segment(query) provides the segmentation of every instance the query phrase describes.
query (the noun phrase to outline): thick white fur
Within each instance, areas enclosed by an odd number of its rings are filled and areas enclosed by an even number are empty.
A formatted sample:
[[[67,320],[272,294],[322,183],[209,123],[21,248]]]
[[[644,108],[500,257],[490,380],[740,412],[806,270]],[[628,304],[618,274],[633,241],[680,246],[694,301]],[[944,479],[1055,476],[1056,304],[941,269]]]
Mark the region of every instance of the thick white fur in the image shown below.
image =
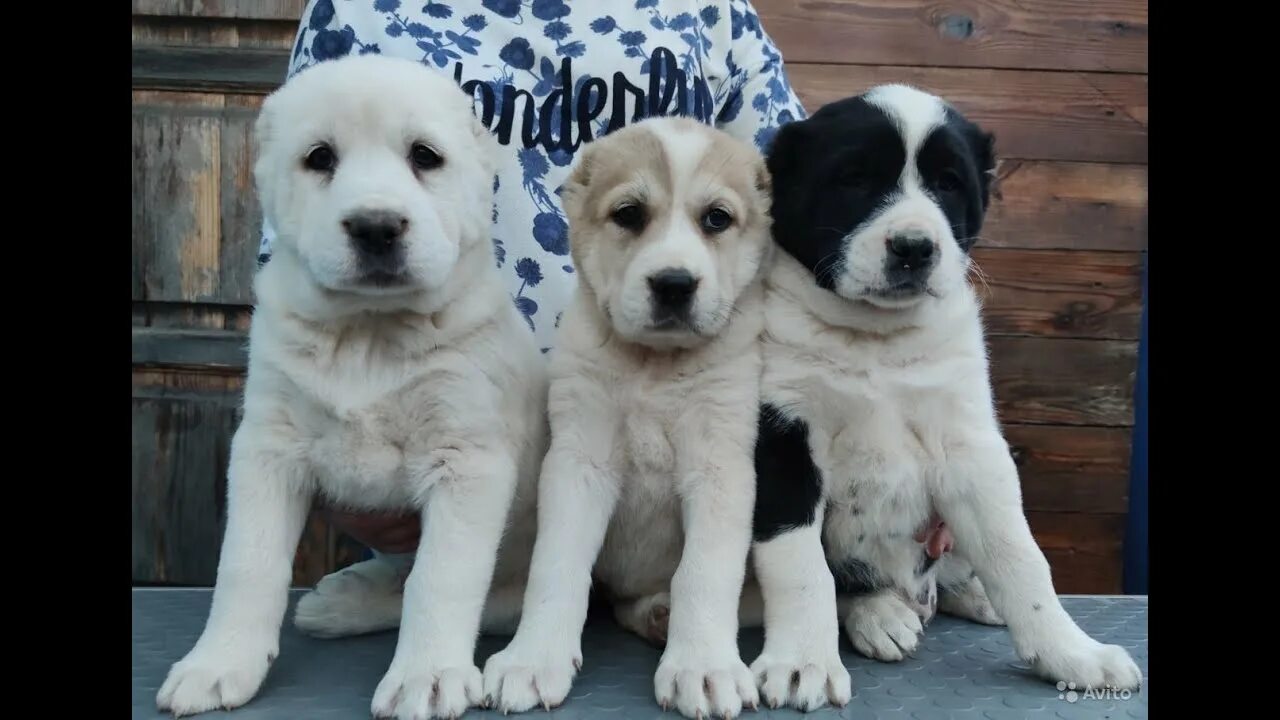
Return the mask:
[[[488,134],[475,122],[467,99],[450,80],[412,62],[365,55],[322,63],[295,77],[265,102],[257,127],[258,153],[255,176],[266,218],[279,232],[273,257],[257,277],[243,420],[233,439],[229,468],[227,525],[210,616],[196,647],[172,668],[157,697],[159,707],[179,715],[242,705],[256,693],[276,652],[295,550],[313,494],[323,493],[332,503],[363,509],[418,509],[422,514],[423,538],[405,585],[405,607],[396,654],[372,701],[373,715],[405,718],[454,717],[481,701],[481,675],[472,655],[488,590],[520,585],[528,552],[536,471],[545,444],[543,363],[495,271],[489,237],[492,172]],[[405,239],[409,282],[393,289],[362,288],[341,222],[348,212],[393,209],[410,219]],[[331,179],[304,168],[302,159],[316,142],[332,143],[340,159]],[[416,176],[408,162],[410,144],[425,141],[446,158],[443,167]],[[494,564],[514,499],[503,558]]]
[[[754,489],[753,452],[759,379],[760,267],[769,248],[766,192],[736,193],[729,185],[756,188],[763,165],[754,148],[714,138],[714,130],[685,119],[649,119],[589,145],[564,193],[580,280],[578,291],[562,318],[557,346],[552,354],[549,414],[553,437],[539,483],[539,529],[520,626],[508,647],[487,661],[484,691],[504,713],[561,704],[582,661],[581,639],[594,563],[597,577],[620,602],[619,616],[645,617],[671,593],[666,647],[654,678],[657,701],[690,717],[732,716],[757,702],[757,691],[737,648],[737,612],[749,546]],[[624,239],[605,221],[618,193],[592,194],[603,168],[647,138],[657,137],[670,163],[670,175],[637,164],[621,185],[640,183],[655,209],[651,236]],[[700,329],[667,341],[643,329],[645,274],[670,265],[686,267],[702,278],[697,308],[710,308]],[[716,240],[702,239],[695,225],[696,211],[713,194],[727,201],[746,228]],[[719,175],[694,172],[713,150],[727,154]]]
[[[955,610],[985,622],[1007,621],[1017,653],[1047,679],[1089,687],[1134,688],[1141,682],[1141,672],[1122,647],[1098,643],[1083,632],[1060,605],[1045,557],[1036,544],[1022,510],[1019,477],[996,417],[978,299],[965,280],[967,261],[941,212],[918,187],[913,152],[942,114],[939,100],[907,88],[891,87],[871,96],[897,118],[910,157],[900,197],[872,222],[854,230],[835,294],[818,287],[812,274],[789,255],[781,252],[766,282],[763,399],[808,423],[812,456],[823,477],[823,538],[829,560],[836,566],[850,556],[872,559],[875,566],[903,576],[890,579],[900,587],[910,587],[921,547],[909,540],[936,509],[953,531],[956,557],[942,563],[971,563],[981,584],[967,586],[951,601]],[[909,603],[889,591],[841,602],[846,632],[860,652],[892,660],[913,649],[920,624]],[[928,283],[929,292],[907,300],[884,301],[875,297],[888,229],[907,225],[927,231],[937,242],[941,258]],[[792,601],[785,616],[769,608],[766,629],[769,641],[797,647],[832,632],[826,579],[807,605],[798,590],[782,594]],[[763,582],[791,561],[787,553],[756,559]],[[803,533],[810,547],[793,553],[813,556],[819,538],[810,528],[779,536],[773,543]],[[831,660],[830,647],[811,656],[819,667]],[[984,587],[995,613],[984,605]],[[957,576],[956,567],[939,573]],[[763,587],[768,607],[771,588]]]
[[[836,598],[833,578],[823,554],[822,540],[823,508],[818,506],[814,524],[782,533],[766,541],[754,543],[752,550],[753,565],[763,603],[764,648],[751,667],[764,701],[771,707],[792,706],[806,712],[817,709],[828,703],[838,706],[848,704],[852,694],[850,675],[840,656]],[[744,593],[742,612],[744,626],[755,623],[748,601],[750,593]]]

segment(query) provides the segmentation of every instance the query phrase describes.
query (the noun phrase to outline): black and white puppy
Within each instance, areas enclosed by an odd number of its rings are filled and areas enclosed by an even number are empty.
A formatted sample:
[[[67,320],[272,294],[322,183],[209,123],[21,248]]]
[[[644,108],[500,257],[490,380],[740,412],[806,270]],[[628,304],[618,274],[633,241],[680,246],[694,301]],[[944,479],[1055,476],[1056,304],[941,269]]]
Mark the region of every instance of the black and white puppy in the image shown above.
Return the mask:
[[[1058,602],[1047,563],[1023,514],[1018,474],[996,416],[977,296],[967,283],[970,250],[984,221],[994,160],[992,137],[934,95],[894,84],[825,107],[809,119],[783,127],[770,151],[775,239],[782,249],[766,281],[763,384],[758,447],[754,563],[765,601],[766,645],[754,667],[765,702],[810,708],[846,700],[848,677],[838,655],[839,620],[861,653],[886,660],[899,659],[915,647],[923,621],[933,616],[935,581],[945,589],[941,608],[988,623],[1007,621],[1017,653],[1045,677],[1082,686],[1132,688],[1141,683],[1141,671],[1122,647],[1098,643],[1081,630]],[[955,535],[955,553],[934,564],[912,538],[937,515]]]

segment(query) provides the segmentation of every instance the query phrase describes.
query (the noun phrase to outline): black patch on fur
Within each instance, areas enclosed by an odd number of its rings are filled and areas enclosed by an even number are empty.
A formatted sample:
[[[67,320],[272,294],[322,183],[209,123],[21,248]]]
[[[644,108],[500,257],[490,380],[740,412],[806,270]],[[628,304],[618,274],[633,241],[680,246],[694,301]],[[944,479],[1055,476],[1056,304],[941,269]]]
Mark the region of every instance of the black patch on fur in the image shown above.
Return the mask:
[[[850,557],[840,563],[832,564],[830,568],[834,578],[837,593],[842,594],[859,595],[873,593],[889,586],[888,581],[880,575],[878,571],[868,563],[857,558]]]
[[[753,523],[753,537],[756,542],[766,541],[788,530],[812,525],[816,518],[816,509],[821,497],[821,475],[811,456],[808,443],[809,429],[803,420],[786,418],[777,407],[763,403],[758,414],[759,429],[755,450],[757,485]]]
[[[886,196],[894,192],[906,160],[906,151],[893,120],[880,109],[866,102],[861,96],[826,105],[807,120],[785,124],[775,136],[767,160],[774,187],[772,209],[774,236],[779,245],[813,273],[820,288],[834,290],[835,273],[843,257],[846,233],[877,213]]]
[[[947,122],[932,132],[920,146],[915,160],[923,183],[943,211],[961,248],[967,253],[976,242],[989,203],[991,172],[994,167],[994,153],[993,138],[950,108],[946,112]],[[950,172],[961,181],[958,188],[947,190],[942,188],[942,176]]]

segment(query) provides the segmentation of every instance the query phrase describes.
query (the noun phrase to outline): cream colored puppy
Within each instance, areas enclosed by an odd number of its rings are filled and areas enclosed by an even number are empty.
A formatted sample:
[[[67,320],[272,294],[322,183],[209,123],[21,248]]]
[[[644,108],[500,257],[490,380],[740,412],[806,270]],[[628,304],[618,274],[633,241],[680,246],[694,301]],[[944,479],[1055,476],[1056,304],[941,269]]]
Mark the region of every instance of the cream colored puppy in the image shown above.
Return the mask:
[[[593,566],[626,624],[671,598],[667,643],[655,676],[656,700],[689,716],[734,715],[757,702],[757,689],[737,647],[738,610],[751,534],[754,487],[753,457],[761,364],[757,340],[761,325],[761,271],[770,251],[768,174],[756,149],[688,118],[649,119],[590,144],[562,191],[580,287],[561,320],[559,340],[552,356],[549,412],[553,440],[539,480],[538,532],[520,626],[510,645],[485,664],[485,692],[503,712],[562,703],[582,662],[581,639]]]
[[[257,277],[243,420],[234,437],[228,471],[227,524],[210,617],[191,653],[173,666],[157,697],[158,706],[177,715],[242,705],[257,692],[276,654],[296,547],[313,495],[352,509],[418,509],[422,514],[423,537],[404,589],[404,613],[394,660],[372,698],[373,715],[405,718],[454,717],[481,701],[482,677],[474,662],[474,647],[491,582],[496,592],[522,587],[532,529],[533,484],[545,443],[545,379],[542,360],[497,274],[488,233],[493,169],[489,134],[474,118],[469,100],[452,81],[415,62],[365,55],[321,63],[297,75],[265,101],[258,123],[255,177],[265,217],[279,232],[272,258]],[[495,570],[495,559],[510,515],[506,554]]]

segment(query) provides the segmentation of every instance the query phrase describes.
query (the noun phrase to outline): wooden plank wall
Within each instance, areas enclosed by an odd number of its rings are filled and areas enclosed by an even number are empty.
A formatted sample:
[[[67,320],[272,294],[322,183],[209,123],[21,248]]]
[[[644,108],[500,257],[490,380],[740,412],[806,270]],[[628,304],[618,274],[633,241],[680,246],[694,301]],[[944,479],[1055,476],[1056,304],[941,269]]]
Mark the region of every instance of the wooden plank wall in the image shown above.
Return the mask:
[[[765,26],[782,48],[794,85],[810,109],[884,81],[906,81],[942,94],[997,133],[1001,161],[995,206],[978,250],[1000,413],[1023,478],[1025,503],[1036,536],[1049,557],[1059,588],[1066,592],[1119,593],[1143,259],[1147,244],[1147,3],[1143,0],[973,0],[938,2],[907,0],[755,0]],[[133,580],[137,583],[210,584],[216,567],[227,449],[236,418],[257,242],[257,205],[252,193],[249,127],[263,94],[280,82],[304,0],[133,0]],[[357,550],[316,518],[299,549],[295,580],[305,584],[354,558]]]

